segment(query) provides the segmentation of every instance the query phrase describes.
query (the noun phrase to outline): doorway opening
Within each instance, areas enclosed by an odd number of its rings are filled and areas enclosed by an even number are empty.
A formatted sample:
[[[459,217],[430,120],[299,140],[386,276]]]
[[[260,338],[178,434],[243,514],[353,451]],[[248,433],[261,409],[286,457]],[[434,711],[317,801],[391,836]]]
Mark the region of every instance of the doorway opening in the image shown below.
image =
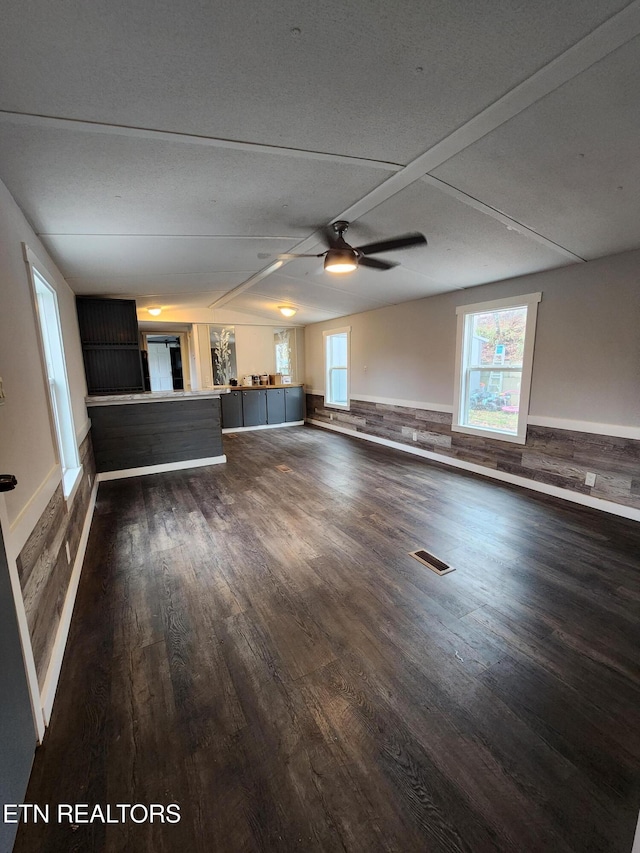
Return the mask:
[[[143,356],[143,368],[145,376],[145,387],[152,392],[166,391],[180,391],[185,389],[185,362],[184,353],[185,345],[181,334],[163,333],[145,335],[146,357]]]

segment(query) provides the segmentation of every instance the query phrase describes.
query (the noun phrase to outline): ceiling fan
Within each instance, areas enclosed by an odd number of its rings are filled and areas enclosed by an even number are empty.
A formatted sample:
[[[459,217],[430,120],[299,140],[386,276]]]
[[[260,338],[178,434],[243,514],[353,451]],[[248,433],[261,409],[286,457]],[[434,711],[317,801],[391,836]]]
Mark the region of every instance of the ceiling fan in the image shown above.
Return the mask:
[[[353,271],[359,266],[385,271],[393,268],[399,264],[369,257],[369,255],[427,243],[426,237],[419,233],[410,233],[386,240],[371,243],[356,247],[352,247],[343,237],[349,226],[349,221],[339,220],[323,230],[323,236],[328,248],[319,254],[278,254],[279,259],[289,259],[305,257],[324,257],[324,269],[329,272],[336,273],[344,273]]]

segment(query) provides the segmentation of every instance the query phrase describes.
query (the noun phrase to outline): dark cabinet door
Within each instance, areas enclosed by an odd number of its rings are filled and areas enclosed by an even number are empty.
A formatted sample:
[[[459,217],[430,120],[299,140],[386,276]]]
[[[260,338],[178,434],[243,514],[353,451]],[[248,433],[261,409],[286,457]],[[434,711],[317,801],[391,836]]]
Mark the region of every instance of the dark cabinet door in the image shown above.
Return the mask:
[[[100,394],[132,393],[144,390],[143,366],[139,347],[136,305],[135,300],[106,299],[90,297],[76,297],[76,304],[88,391],[89,395]]]
[[[285,388],[285,422],[300,421],[304,419],[304,391],[303,387]]]
[[[267,395],[267,420],[268,424],[276,424],[285,422],[285,391],[281,388],[276,389],[268,389],[266,393]]]
[[[267,419],[266,389],[261,390],[248,390],[242,392],[244,426],[255,426],[266,425]]]
[[[76,297],[76,303],[81,341],[83,345],[138,346],[138,325],[135,300],[111,299],[106,299],[95,297]]]
[[[234,428],[243,426],[243,403],[242,392],[238,390],[231,391],[227,394],[221,394],[222,423],[222,429]]]

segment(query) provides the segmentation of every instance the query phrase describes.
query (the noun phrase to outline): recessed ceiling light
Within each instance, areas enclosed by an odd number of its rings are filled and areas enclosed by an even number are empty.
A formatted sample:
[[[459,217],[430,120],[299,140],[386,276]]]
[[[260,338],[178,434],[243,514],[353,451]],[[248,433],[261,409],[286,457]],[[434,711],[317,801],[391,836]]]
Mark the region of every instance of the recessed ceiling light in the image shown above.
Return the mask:
[[[154,316],[157,316],[161,314],[162,310],[160,307],[151,307],[147,309],[148,313],[149,313]]]
[[[279,310],[285,317],[290,318],[294,316],[298,310],[290,306],[279,306]]]

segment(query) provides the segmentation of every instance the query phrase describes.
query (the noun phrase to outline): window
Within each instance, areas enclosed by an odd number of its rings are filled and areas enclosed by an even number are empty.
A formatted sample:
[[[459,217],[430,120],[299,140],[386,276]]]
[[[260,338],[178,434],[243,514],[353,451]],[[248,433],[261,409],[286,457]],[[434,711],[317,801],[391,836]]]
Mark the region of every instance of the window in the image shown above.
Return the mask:
[[[56,292],[39,271],[34,267],[27,249],[27,254],[32,278],[47,381],[50,398],[52,418],[58,448],[63,480],[63,491],[66,499],[71,498],[79,481],[82,470],[79,459],[73,420]]]
[[[350,327],[334,330],[324,332],[325,376],[325,405],[349,409],[349,370],[350,348]]]
[[[458,307],[456,375],[456,386],[452,430],[520,443],[525,443],[537,308],[542,294],[536,293],[523,296]]]

